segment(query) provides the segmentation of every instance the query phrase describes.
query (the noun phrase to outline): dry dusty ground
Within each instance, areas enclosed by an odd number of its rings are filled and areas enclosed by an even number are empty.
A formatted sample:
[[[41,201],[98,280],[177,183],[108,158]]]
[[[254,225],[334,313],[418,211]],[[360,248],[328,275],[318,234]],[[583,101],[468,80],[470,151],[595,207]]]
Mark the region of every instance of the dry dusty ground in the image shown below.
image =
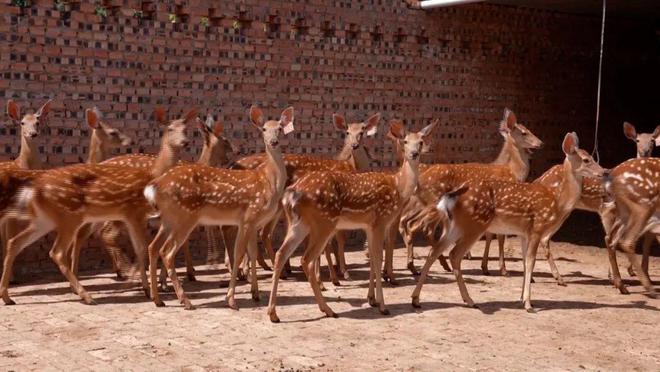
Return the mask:
[[[165,297],[168,307],[157,308],[143,297],[142,292],[114,281],[109,274],[95,276],[83,275],[83,282],[99,302],[98,306],[84,306],[59,277],[51,277],[38,284],[33,283],[10,287],[16,306],[0,306],[0,370],[204,370],[359,370],[660,370],[660,300],[645,298],[636,282],[630,281],[632,295],[622,296],[608,283],[605,250],[558,243],[554,245],[560,269],[566,276],[568,287],[557,287],[544,260],[539,260],[533,292],[534,303],[541,310],[535,314],[527,314],[518,303],[521,267],[516,239],[506,251],[515,258],[508,262],[513,277],[481,276],[478,260],[466,261],[464,265],[470,293],[481,309],[470,309],[463,306],[453,276],[434,266],[430,283],[422,290],[422,310],[414,310],[409,303],[414,280],[400,269],[401,286],[385,288],[385,298],[393,315],[382,316],[365,302],[367,263],[363,252],[353,252],[347,257],[355,279],[337,288],[330,284],[325,295],[340,319],[323,318],[313,300],[311,289],[301,276],[281,282],[279,314],[284,323],[270,324],[265,307],[270,288],[270,277],[267,272],[260,272],[261,303],[255,304],[249,298],[249,287],[243,283],[238,290],[240,312],[229,310],[224,303],[225,290],[217,284],[228,277],[224,269],[198,267],[198,283],[184,283],[198,310],[185,312],[170,294]],[[651,261],[652,278],[660,276],[660,258]],[[404,267],[404,249],[396,249],[396,267]],[[473,252],[479,257],[483,242]]]

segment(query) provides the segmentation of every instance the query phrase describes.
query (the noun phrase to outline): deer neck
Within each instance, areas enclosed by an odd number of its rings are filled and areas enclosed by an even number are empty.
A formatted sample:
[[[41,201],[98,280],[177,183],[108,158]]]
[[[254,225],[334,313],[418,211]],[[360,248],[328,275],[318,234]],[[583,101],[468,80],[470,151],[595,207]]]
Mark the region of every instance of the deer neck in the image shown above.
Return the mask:
[[[561,169],[562,175],[562,179],[560,187],[556,194],[559,208],[566,214],[571,211],[579,200],[581,195],[583,177],[575,172],[569,160],[565,159]]]
[[[358,150],[353,150],[352,146],[348,144],[344,144],[343,148],[337,156],[335,156],[335,159],[341,161],[345,161],[349,163],[351,167],[355,170],[359,170],[361,165],[356,157],[355,152]]]
[[[98,134],[97,129],[94,129],[91,136],[87,164],[93,164],[100,163],[109,157],[110,153],[110,148],[104,141],[100,139]]]
[[[41,169],[41,161],[39,157],[37,145],[32,141],[27,139],[23,136],[21,136],[21,146],[19,156],[15,160],[16,165],[22,169]]]
[[[507,136],[503,146],[497,158],[492,164],[504,165],[509,168],[516,179],[522,182],[528,177],[529,171],[530,157],[526,150],[516,145],[513,139],[509,136]]]
[[[151,172],[151,176],[154,178],[158,177],[164,173],[169,169],[175,165],[178,160],[179,156],[180,149],[174,148],[163,141],[161,145],[161,149],[157,157],[154,162]]]
[[[418,181],[418,169],[419,161],[417,160],[411,161],[404,157],[403,163],[398,172],[394,175],[397,187],[401,200],[408,200],[414,193],[417,187]]]
[[[214,166],[217,164],[212,164],[213,156],[213,148],[206,142],[205,142],[201,153],[197,161],[198,164],[209,166]]]
[[[265,166],[261,168],[264,176],[268,181],[272,188],[273,195],[280,195],[283,193],[287,178],[287,174],[285,165],[282,154],[279,148],[276,149],[266,146],[266,161]]]

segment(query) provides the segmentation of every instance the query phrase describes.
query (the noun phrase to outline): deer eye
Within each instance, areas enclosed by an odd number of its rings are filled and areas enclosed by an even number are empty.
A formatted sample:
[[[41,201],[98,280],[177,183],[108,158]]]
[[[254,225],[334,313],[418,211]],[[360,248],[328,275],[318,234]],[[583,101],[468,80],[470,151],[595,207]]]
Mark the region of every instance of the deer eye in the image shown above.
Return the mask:
[[[406,140],[403,141],[404,144],[408,144],[408,141]]]
[[[585,158],[584,160],[583,158],[583,162],[585,163],[589,163],[590,161],[590,160]]]
[[[262,128],[262,131],[265,132],[266,132],[266,128]]]

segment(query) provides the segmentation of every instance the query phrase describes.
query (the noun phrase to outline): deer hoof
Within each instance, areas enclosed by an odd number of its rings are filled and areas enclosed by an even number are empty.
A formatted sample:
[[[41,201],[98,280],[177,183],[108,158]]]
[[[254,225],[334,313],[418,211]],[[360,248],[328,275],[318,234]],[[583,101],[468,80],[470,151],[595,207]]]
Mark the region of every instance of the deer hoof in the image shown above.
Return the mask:
[[[118,281],[126,281],[127,279],[127,277],[123,274],[121,270],[117,270],[115,273],[115,280]]]
[[[477,304],[473,303],[471,304],[467,304],[468,309],[469,308],[477,309],[480,307]]]
[[[339,280],[336,280],[332,282],[334,286],[341,286],[341,284]]]
[[[227,298],[228,307],[233,310],[238,310],[238,307],[234,299],[232,298],[228,299]]]
[[[196,282],[197,280],[195,274],[191,273],[189,273],[188,275],[187,273],[187,278],[189,282]]]
[[[412,275],[416,276],[420,275],[420,272],[415,267],[413,262],[408,262],[407,266],[408,270],[412,273]]]
[[[625,285],[622,284],[618,286],[618,288],[620,292],[620,294],[627,295],[631,294],[630,293]]]
[[[491,275],[488,269],[489,268],[486,268],[482,267],[482,274],[486,276],[490,276]]]
[[[415,308],[421,308],[419,297],[412,297],[412,306]]]
[[[256,302],[260,302],[260,296],[258,292],[254,292],[256,293],[252,293],[252,300]]]
[[[196,309],[194,305],[187,300],[185,300],[184,305],[184,309],[187,310],[194,310]]]
[[[159,299],[160,300],[155,300],[154,302],[157,307],[164,307],[166,306],[164,302],[163,301]]]
[[[8,306],[15,305],[16,305],[16,302],[15,301],[11,299],[8,299],[4,301],[5,303],[5,305],[10,305]]]
[[[376,301],[375,297],[368,296],[368,302],[371,307],[376,307],[380,305],[376,302]]]
[[[271,322],[274,323],[280,323],[280,319],[279,318],[275,312],[271,312],[270,314],[269,312],[269,317]]]
[[[97,302],[91,298],[87,298],[82,301],[87,305],[94,306],[92,305],[97,305]]]
[[[506,270],[501,270],[500,273],[501,276],[506,277],[510,276],[509,272]]]
[[[636,273],[632,267],[633,266],[629,267],[628,266],[628,270],[629,276],[634,277],[636,276]]]
[[[560,286],[566,287],[568,285],[562,280],[560,280],[556,283]]]
[[[381,314],[382,315],[389,316],[390,314],[390,313],[389,309],[386,308],[384,309],[379,310]]]

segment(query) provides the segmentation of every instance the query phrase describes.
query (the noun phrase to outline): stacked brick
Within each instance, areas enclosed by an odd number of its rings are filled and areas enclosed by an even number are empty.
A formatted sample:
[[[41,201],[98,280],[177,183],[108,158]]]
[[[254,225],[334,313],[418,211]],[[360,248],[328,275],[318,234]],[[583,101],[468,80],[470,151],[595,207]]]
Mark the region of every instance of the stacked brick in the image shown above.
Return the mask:
[[[340,112],[350,120],[362,120],[370,113],[381,112],[385,118],[399,117],[415,129],[437,117],[442,122],[425,161],[444,162],[485,161],[493,159],[501,142],[495,127],[505,106],[512,107],[523,121],[549,145],[533,162],[535,175],[561,158],[558,142],[568,122],[572,128],[585,128],[584,137],[591,135],[597,60],[598,22],[591,18],[488,4],[422,11],[401,0],[303,0],[268,2],[257,0],[123,1],[115,0],[94,2],[33,0],[25,7],[15,0],[0,0],[0,105],[4,107],[9,97],[34,108],[48,98],[55,99],[41,151],[49,168],[78,162],[86,157],[89,135],[82,121],[84,108],[96,105],[104,112],[107,120],[137,139],[137,145],[119,152],[157,152],[159,129],[150,116],[155,104],[166,105],[174,116],[191,105],[215,114],[225,122],[226,132],[245,154],[263,150],[257,135],[247,123],[246,109],[255,102],[273,116],[288,104],[296,107],[296,131],[286,144],[286,151],[332,156],[341,144],[341,135],[330,125],[332,112]],[[18,266],[28,271],[54,270],[47,257],[47,242],[25,251]],[[374,168],[391,168],[394,158],[382,124],[380,134],[369,143],[376,158]],[[0,156],[6,160],[17,155],[20,142],[14,130],[2,125]],[[83,267],[103,265],[104,256],[95,248],[84,253]],[[185,157],[194,160],[202,147],[197,133]]]

